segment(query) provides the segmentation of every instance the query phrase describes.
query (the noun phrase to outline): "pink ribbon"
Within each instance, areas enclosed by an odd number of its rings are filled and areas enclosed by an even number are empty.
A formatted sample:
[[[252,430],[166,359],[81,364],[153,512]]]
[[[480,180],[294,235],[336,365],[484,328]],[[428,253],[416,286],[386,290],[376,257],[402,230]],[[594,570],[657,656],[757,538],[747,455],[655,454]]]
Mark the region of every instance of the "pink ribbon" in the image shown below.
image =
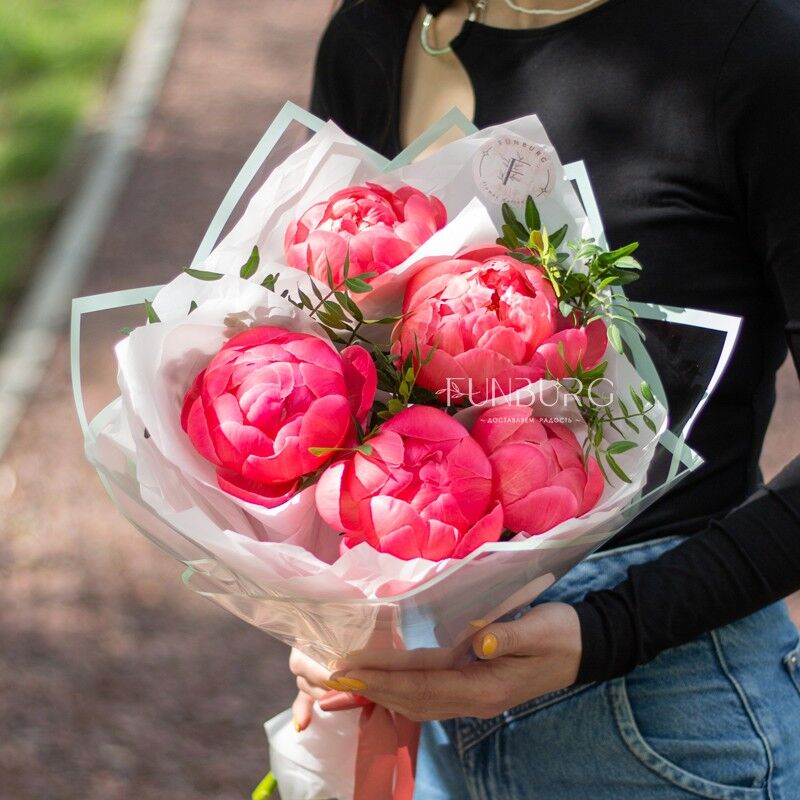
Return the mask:
[[[359,696],[331,691],[320,702],[320,707],[329,712],[362,707],[359,723],[359,735],[357,749],[354,800],[412,800],[414,791],[414,776],[421,725]]]

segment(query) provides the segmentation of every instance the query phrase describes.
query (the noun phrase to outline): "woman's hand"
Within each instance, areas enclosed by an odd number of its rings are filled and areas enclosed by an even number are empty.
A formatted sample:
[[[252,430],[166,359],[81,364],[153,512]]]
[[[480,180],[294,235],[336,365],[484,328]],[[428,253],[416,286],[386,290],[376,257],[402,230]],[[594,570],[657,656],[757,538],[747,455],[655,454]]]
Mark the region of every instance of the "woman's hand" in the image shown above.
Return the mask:
[[[312,703],[331,689],[359,694],[412,720],[438,720],[464,716],[491,718],[514,706],[544,694],[572,685],[576,681],[581,655],[581,637],[578,616],[571,606],[561,603],[546,603],[535,607],[515,622],[491,624],[476,634],[473,640],[473,649],[480,660],[458,670],[376,670],[358,669],[331,673],[294,650],[289,666],[297,676],[300,693],[294,707],[296,726],[301,729],[308,725]]]

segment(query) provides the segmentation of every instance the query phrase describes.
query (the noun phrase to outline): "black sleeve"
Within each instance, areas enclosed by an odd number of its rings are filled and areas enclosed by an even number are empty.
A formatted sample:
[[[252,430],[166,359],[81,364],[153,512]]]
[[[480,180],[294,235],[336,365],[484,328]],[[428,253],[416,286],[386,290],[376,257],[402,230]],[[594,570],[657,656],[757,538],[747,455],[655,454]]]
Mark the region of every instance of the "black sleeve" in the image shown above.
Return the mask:
[[[779,475],[740,506],[655,561],[630,568],[627,580],[610,590],[593,592],[575,606],[581,622],[583,653],[578,682],[599,681],[622,675],[668,648],[682,644],[710,630],[740,619],[800,589],[800,458],[795,458]],[[764,278],[775,292],[775,313],[784,316],[789,347],[800,370],[800,4],[793,0],[757,0],[731,42],[719,75],[716,96],[718,152],[709,156],[718,158],[728,194],[742,220],[754,255],[755,268],[764,268]]]

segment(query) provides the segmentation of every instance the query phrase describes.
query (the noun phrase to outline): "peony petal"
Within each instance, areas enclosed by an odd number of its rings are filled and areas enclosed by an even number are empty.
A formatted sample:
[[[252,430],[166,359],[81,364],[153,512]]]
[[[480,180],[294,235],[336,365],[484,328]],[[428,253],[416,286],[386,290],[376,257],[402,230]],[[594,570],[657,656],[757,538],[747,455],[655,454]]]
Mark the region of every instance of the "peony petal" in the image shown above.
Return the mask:
[[[604,356],[608,345],[607,328],[603,319],[597,319],[592,322],[585,328],[587,339],[587,347],[585,352],[583,365],[585,369],[590,369],[600,363]]]
[[[313,471],[330,458],[330,456],[315,456],[310,452],[310,448],[337,448],[343,445],[352,428],[349,404],[346,398],[340,395],[330,395],[314,401],[301,418],[299,437],[299,456],[303,474]]]
[[[310,363],[302,363],[298,365],[298,372],[299,382],[310,390],[315,399],[331,395],[343,397],[346,395],[346,387],[341,370],[342,366],[340,362],[336,371],[318,366]]]
[[[315,486],[315,503],[322,519],[334,529],[341,532],[345,531],[352,526],[346,524],[342,517],[341,504],[343,492],[342,483],[349,464],[345,461],[339,461],[328,466],[321,475]]]
[[[552,475],[550,462],[538,445],[522,442],[514,442],[497,449],[490,457],[494,478],[494,497],[500,501],[505,509],[510,505],[529,496],[533,492],[549,485]]]
[[[488,456],[513,437],[517,439],[517,434],[528,440],[527,435],[529,426],[538,438],[530,441],[543,441],[547,438],[544,429],[540,424],[536,427],[530,425],[531,417],[531,412],[528,407],[512,404],[491,407],[483,412],[476,421],[470,432],[472,436],[480,445]]]
[[[586,513],[596,506],[602,496],[605,486],[605,481],[596,460],[592,457],[589,457],[587,465],[587,478],[583,496],[583,501],[576,516],[580,516]]]
[[[497,502],[489,513],[482,517],[459,541],[452,555],[453,558],[463,558],[486,542],[498,542],[504,530],[504,517],[501,505]]]
[[[427,539],[428,525],[409,504],[397,498],[380,495],[372,498],[364,504],[370,526],[378,540],[381,551],[390,553],[400,558],[406,559],[420,557],[422,548]]]
[[[423,558],[436,561],[451,557],[458,542],[458,530],[452,526],[434,519],[428,521],[428,535],[423,545],[421,554]]]
[[[269,456],[249,455],[243,462],[240,469],[242,476],[245,480],[267,485],[284,483],[297,480],[304,474],[300,454],[299,436],[284,436],[279,450],[276,442],[274,454]]]
[[[362,347],[356,345],[345,348],[341,353],[343,375],[347,391],[351,412],[362,426],[366,425],[367,418],[375,398],[377,387],[377,372],[371,355]]]
[[[578,511],[578,502],[571,490],[558,486],[549,486],[534,491],[513,503],[504,506],[505,526],[514,532],[534,535],[546,532],[567,519],[575,517]]]
[[[417,405],[403,410],[382,425],[382,430],[393,432],[401,436],[415,438],[431,442],[442,442],[450,440],[458,440],[468,437],[469,433],[463,425],[445,412],[434,407]]]
[[[218,466],[222,466],[222,462],[219,458],[214,447],[204,407],[202,401],[198,398],[192,404],[186,419],[185,430],[195,449],[207,460]]]
[[[275,508],[284,504],[296,493],[298,486],[298,481],[282,484],[263,485],[256,482],[246,480],[239,475],[218,473],[218,484],[223,491],[241,500],[268,508]]]
[[[220,459],[227,468],[239,470],[249,455],[270,456],[273,452],[273,441],[255,427],[234,422],[224,422],[211,431],[212,440]]]

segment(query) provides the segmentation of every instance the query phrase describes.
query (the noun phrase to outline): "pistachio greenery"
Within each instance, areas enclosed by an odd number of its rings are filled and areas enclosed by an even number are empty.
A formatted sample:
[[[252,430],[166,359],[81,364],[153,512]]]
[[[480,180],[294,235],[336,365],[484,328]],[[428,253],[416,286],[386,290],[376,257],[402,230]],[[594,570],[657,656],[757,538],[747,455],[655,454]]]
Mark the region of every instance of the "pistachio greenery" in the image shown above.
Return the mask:
[[[602,247],[592,238],[566,243],[566,250],[561,250],[569,231],[567,224],[551,233],[543,226],[540,213],[531,196],[525,202],[524,219],[519,219],[509,204],[502,205],[502,235],[496,242],[507,247],[509,254],[522,262],[539,268],[552,285],[560,313],[576,327],[583,327],[599,319],[605,322],[609,343],[621,355],[624,349],[620,326],[626,325],[638,336],[645,338],[635,322],[635,312],[613,288],[628,285],[639,278],[641,265],[632,255],[638,248],[638,241],[610,251]],[[580,364],[573,370],[563,358],[568,377],[558,381],[574,399],[589,430],[583,449],[584,460],[593,454],[608,482],[607,468],[626,483],[631,481],[615,457],[636,447],[636,443],[625,438],[628,431],[639,432],[641,423],[655,433],[656,425],[648,414],[657,405],[651,389],[644,380],[638,389],[630,387],[630,406],[622,399],[600,391],[609,363],[605,361],[586,371]],[[605,445],[609,427],[623,438]]]

